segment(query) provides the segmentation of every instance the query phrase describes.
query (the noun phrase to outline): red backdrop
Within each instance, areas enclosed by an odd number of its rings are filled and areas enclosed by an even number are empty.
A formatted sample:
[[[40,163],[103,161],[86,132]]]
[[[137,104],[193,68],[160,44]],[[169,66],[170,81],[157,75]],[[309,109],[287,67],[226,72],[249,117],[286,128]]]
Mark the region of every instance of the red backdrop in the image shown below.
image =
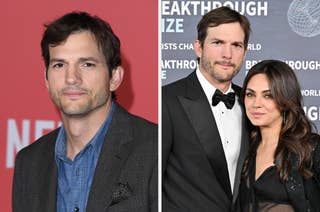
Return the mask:
[[[0,95],[1,102],[0,113],[0,212],[11,212],[11,192],[14,158],[18,149],[34,141],[35,137],[45,134],[58,126],[59,122],[59,115],[50,99],[44,83],[44,68],[40,51],[40,42],[43,30],[43,24],[51,21],[67,12],[78,10],[83,10],[100,17],[109,22],[115,32],[121,40],[122,59],[125,70],[125,80],[117,92],[118,102],[131,112],[139,115],[153,122],[157,122],[158,90],[158,64],[158,42],[157,38],[158,30],[157,1],[149,0],[122,1],[90,0],[32,0],[26,1],[6,0],[1,2],[2,10],[0,14],[1,38],[1,47],[0,56],[1,60]]]

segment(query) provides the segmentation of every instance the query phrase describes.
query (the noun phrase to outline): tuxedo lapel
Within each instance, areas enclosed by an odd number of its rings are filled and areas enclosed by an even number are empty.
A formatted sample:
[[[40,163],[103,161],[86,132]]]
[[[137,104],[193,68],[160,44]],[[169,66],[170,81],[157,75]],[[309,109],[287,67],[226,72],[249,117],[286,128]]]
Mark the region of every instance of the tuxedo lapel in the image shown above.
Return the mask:
[[[194,73],[189,76],[186,88],[187,87],[186,96],[179,96],[178,98],[188,117],[196,133],[209,161],[214,172],[218,180],[222,186],[226,193],[231,200],[232,194],[231,190],[227,165],[224,152],[221,141],[220,135],[208,101],[194,72]]]
[[[113,192],[117,185],[117,180],[120,174],[121,169],[129,154],[133,142],[129,142],[133,139],[132,136],[132,132],[131,127],[128,116],[126,111],[118,105],[116,105],[116,108],[106,136],[105,135],[105,140],[101,150],[90,192],[86,211],[91,212],[99,212],[104,210],[109,207],[112,201],[112,196]]]
[[[244,112],[244,108],[242,107],[243,114],[242,117],[242,128],[241,145],[240,152],[237,164],[236,172],[235,177],[234,187],[233,198],[233,203],[235,203],[239,191],[239,187],[241,179],[242,168],[248,151],[249,145],[249,141],[247,128],[246,117]]]
[[[235,177],[234,187],[233,196],[233,203],[235,203],[239,191],[239,187],[241,178],[242,169],[244,161],[246,157],[247,152],[249,147],[248,146],[249,144],[247,126],[247,119],[245,115],[245,110],[243,105],[240,101],[240,96],[241,88],[233,84],[232,83],[232,88],[235,92],[238,97],[239,105],[241,106],[242,116],[242,124],[241,143],[240,152],[237,164],[236,172]]]

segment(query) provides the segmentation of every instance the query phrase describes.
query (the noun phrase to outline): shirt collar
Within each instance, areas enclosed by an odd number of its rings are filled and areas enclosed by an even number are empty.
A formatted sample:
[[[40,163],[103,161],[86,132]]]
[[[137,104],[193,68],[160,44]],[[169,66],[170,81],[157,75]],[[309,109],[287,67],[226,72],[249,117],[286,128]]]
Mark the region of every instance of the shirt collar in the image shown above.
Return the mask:
[[[105,136],[109,126],[112,119],[113,114],[116,107],[116,105],[112,100],[112,102],[108,116],[94,136],[87,144],[77,155],[81,154],[84,151],[90,147],[92,147],[93,148],[95,152],[99,152],[102,146],[104,139]],[[62,124],[57,137],[55,148],[55,155],[56,159],[68,160],[67,156],[66,155],[66,134],[65,129],[63,124]]]

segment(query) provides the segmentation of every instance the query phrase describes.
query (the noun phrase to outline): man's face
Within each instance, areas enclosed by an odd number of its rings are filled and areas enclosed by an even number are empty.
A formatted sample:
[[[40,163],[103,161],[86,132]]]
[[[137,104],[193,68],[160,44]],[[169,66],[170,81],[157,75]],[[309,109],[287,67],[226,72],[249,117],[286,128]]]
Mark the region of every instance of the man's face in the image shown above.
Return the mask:
[[[101,110],[106,110],[106,107],[110,106],[111,98],[111,91],[115,90],[114,86],[110,86],[110,82],[112,85],[112,80],[110,79],[109,72],[104,56],[98,47],[93,35],[87,31],[83,31],[70,35],[65,42],[53,47],[49,47],[50,59],[48,70],[48,77],[46,83],[52,100],[57,106],[64,116],[84,116],[92,112],[95,112]]]
[[[242,63],[246,53],[244,43],[245,34],[238,22],[232,23],[222,24],[218,26],[214,27],[209,27],[207,30],[207,36],[205,39],[202,48],[199,41],[195,41],[195,50],[197,55],[200,59],[199,68],[200,70],[209,81],[215,83],[222,83],[231,81],[234,76],[239,72]]]

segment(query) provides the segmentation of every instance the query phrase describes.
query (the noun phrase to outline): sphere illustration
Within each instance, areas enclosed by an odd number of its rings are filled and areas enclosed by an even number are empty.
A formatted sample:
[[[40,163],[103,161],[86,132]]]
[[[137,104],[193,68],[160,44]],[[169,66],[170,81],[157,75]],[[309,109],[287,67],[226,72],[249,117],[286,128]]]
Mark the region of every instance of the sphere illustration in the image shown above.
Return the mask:
[[[312,37],[316,36],[320,34],[320,0],[295,0],[290,4],[287,15],[288,21],[288,22],[292,30],[302,37]]]

